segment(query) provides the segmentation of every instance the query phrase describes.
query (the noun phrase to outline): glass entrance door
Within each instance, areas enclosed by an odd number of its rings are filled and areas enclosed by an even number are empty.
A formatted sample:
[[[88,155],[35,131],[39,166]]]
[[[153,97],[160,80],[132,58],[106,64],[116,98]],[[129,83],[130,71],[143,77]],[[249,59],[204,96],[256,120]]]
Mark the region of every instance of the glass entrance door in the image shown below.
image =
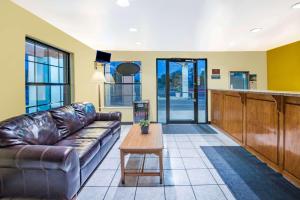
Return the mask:
[[[159,58],[157,61],[156,74],[157,72],[157,122],[162,123],[207,123],[207,59],[169,59]]]
[[[168,76],[167,84],[168,82],[167,89],[167,119],[168,123],[181,123],[179,122],[188,123],[195,123],[196,118],[197,114],[197,97],[196,93],[197,82],[195,74],[196,74],[196,67],[195,69],[196,63],[193,61],[175,61],[169,60],[167,64],[167,72]]]

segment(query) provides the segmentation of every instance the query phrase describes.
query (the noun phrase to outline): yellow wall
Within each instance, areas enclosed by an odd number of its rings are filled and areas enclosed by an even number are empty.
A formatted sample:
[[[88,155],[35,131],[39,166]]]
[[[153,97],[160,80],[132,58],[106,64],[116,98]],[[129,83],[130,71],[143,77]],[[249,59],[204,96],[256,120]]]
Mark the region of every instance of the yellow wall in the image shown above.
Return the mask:
[[[26,112],[25,111],[25,69],[24,65],[25,51],[25,37],[27,36],[71,53],[71,59],[74,77],[72,76],[74,101],[89,101],[98,106],[98,94],[97,85],[92,78],[95,73],[94,67],[95,51],[46,22],[12,3],[7,0],[0,0],[0,7],[0,76],[0,120]],[[232,70],[238,70],[249,71],[258,75],[258,89],[266,89],[267,85],[266,52],[128,52],[114,51],[112,55],[112,60],[119,61],[138,60],[142,61],[142,93],[143,99],[149,99],[151,103],[151,120],[156,121],[156,58],[170,58],[174,57],[185,58],[208,58],[208,88],[229,88],[228,73]],[[104,111],[111,111],[120,110],[123,114],[123,121],[132,121],[132,108],[104,108]],[[210,80],[211,68],[221,68],[221,80]],[[103,91],[102,93],[102,105],[104,101]]]
[[[0,64],[0,120],[13,116],[21,114],[25,112],[25,69],[24,65],[25,53],[25,37],[27,36],[56,47],[71,53],[71,60],[74,76],[72,77],[73,87],[75,90],[73,93],[75,101],[90,101],[97,104],[97,84],[93,82],[91,78],[94,71],[93,62],[95,58],[95,51],[44,21],[16,5],[8,0],[0,0]]]
[[[268,79],[268,89],[273,90],[297,91],[300,91],[300,41],[280,47],[267,51],[267,57]]]
[[[156,121],[156,58],[207,58],[208,62],[208,88],[215,89],[229,89],[229,71],[248,71],[257,75],[258,80],[257,85],[257,89],[267,89],[267,77],[266,56],[266,52],[154,52],[148,51],[144,52],[138,51],[139,52],[129,51],[112,51],[112,60],[117,61],[142,61],[142,99],[150,99],[150,116],[151,120]],[[132,121],[132,108],[104,108],[105,111],[120,110],[123,112],[123,121]],[[214,80],[210,78],[211,74],[211,69],[216,68],[221,69],[221,79],[216,79]],[[102,95],[102,103],[104,99]],[[208,104],[210,110],[210,103],[209,105]]]

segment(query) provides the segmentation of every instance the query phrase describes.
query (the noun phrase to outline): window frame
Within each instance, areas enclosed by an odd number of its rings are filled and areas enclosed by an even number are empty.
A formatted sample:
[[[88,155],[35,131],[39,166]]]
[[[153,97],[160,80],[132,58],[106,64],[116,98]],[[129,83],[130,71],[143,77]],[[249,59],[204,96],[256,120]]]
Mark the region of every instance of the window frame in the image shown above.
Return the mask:
[[[158,83],[159,79],[158,72],[160,71],[159,66],[159,61],[164,61],[166,62],[164,68],[165,68],[165,72],[164,72],[166,76],[165,78],[164,93],[166,99],[167,97],[167,83],[168,85],[167,79],[168,69],[167,71],[168,65],[168,61],[172,60],[181,61],[192,61],[196,62],[196,72],[197,80],[194,81],[197,83],[196,95],[197,97],[196,109],[198,113],[195,117],[198,119],[195,118],[195,123],[200,124],[206,124],[208,121],[208,69],[208,62],[207,58],[170,58],[156,58],[156,109],[156,115],[157,119],[156,122],[166,124],[168,123],[167,118],[168,113],[167,106],[167,98],[165,101],[163,107],[164,105],[163,111],[165,116],[163,120],[164,121],[159,121],[159,115],[160,115],[159,111],[161,111],[159,108],[159,85]],[[205,79],[205,85],[204,89],[205,93],[205,121],[200,121],[199,114],[199,108],[201,108],[199,105],[199,83],[198,79],[199,73],[198,75],[199,69],[199,61],[204,61],[205,63],[204,69],[205,71],[204,75]],[[185,123],[187,122],[182,122]]]
[[[67,52],[42,42],[26,37],[25,40],[25,60],[24,58],[25,64],[25,109],[27,114],[41,111],[38,107],[49,106],[48,110],[54,108],[50,105],[54,104],[58,104],[65,105],[70,104],[71,100],[70,67],[70,53]],[[38,91],[38,87],[44,86],[49,89],[49,99],[49,103],[39,104]],[[48,82],[41,82],[37,81],[37,75],[36,73],[37,69],[37,65],[47,66],[47,74]],[[37,45],[45,48],[47,53],[47,63],[38,62],[36,58],[37,58],[36,53],[36,47]],[[28,86],[35,86],[35,101],[36,101],[35,105],[31,105],[27,106],[27,90],[26,92]],[[60,98],[61,98],[59,102],[51,102],[52,98],[51,90],[52,86],[57,86],[61,87],[59,91],[60,91]],[[34,81],[28,81],[26,75],[26,65],[33,62],[34,66]],[[30,43],[34,45],[34,55],[33,53],[34,61],[27,59],[26,52],[26,43]],[[58,64],[56,65],[50,64],[50,58],[49,51],[55,50],[58,54]],[[58,75],[58,83],[51,83],[51,67],[56,67]],[[63,78],[64,76],[63,82],[60,82],[60,69],[64,70],[63,71]],[[61,53],[63,57],[63,65],[60,65],[60,57]],[[35,108],[35,112],[29,112],[30,108]],[[62,87],[64,88],[63,93],[62,92]]]
[[[138,72],[140,77],[138,78],[140,78],[139,82],[129,83],[118,83],[108,82],[104,82],[104,107],[110,108],[109,107],[113,108],[122,107],[120,108],[124,108],[128,107],[131,108],[133,107],[133,103],[135,100],[136,95],[121,95],[120,97],[128,96],[132,96],[132,104],[130,105],[109,105],[107,104],[106,93],[106,85],[132,85],[132,88],[135,88],[136,85],[139,85],[140,89],[140,101],[142,98],[142,73],[141,71],[142,63],[143,62],[135,60],[137,61],[113,61],[107,64],[111,64],[113,62],[125,63],[130,62],[139,62],[140,71]],[[106,63],[103,71],[105,78],[106,73]],[[133,80],[135,80],[134,77],[133,75]],[[131,90],[134,91],[134,90],[135,89]],[[112,95],[109,96],[112,97]]]
[[[231,75],[232,73],[239,74],[245,74],[246,77],[245,78],[247,82],[246,87],[247,88],[239,88],[242,89],[246,89],[246,90],[250,88],[250,78],[249,80],[250,76],[250,71],[229,71],[229,88],[231,88],[232,80],[232,75]]]

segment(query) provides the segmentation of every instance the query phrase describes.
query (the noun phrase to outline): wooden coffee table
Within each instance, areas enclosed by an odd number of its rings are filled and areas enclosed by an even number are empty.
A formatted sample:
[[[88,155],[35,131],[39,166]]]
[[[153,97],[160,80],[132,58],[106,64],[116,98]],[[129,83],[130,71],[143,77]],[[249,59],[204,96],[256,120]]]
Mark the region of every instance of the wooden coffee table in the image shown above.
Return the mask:
[[[149,134],[142,134],[140,128],[139,124],[134,124],[131,128],[128,134],[120,146],[121,168],[121,178],[123,185],[125,182],[125,175],[130,176],[160,176],[160,184],[163,180],[163,143],[162,128],[161,124],[150,124],[149,130]],[[127,154],[144,154],[143,162],[142,164],[142,168],[137,171],[133,172],[126,172],[124,159]],[[156,154],[159,158],[159,168],[160,168],[159,172],[144,172],[145,154]]]

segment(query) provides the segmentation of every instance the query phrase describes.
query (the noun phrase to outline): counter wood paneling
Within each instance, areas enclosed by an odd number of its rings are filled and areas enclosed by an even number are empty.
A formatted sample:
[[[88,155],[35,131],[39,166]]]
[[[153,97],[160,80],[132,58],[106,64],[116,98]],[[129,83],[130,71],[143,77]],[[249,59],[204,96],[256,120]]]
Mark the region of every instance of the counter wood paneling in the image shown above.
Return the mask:
[[[281,173],[292,182],[296,185],[300,187],[300,93],[269,91],[239,90],[211,90],[211,123],[215,126],[221,129],[241,145],[277,171]]]
[[[246,145],[252,148],[260,154],[275,164],[278,164],[278,147],[277,149],[278,141],[278,126],[277,122],[278,118],[277,114],[278,115],[276,107],[276,102],[268,99],[268,96],[263,95],[262,98],[258,98],[254,99],[252,98],[247,98],[246,107],[247,112],[246,117]]]
[[[212,103],[211,101],[212,107],[216,108],[211,112],[213,112],[212,117],[212,119],[211,119],[213,123],[220,127],[223,127],[222,119],[223,111],[223,95],[218,93],[212,93]]]
[[[234,137],[241,142],[243,141],[243,110],[242,97],[237,93],[238,94],[230,93],[226,93],[224,96],[224,106],[223,110],[224,116],[224,124],[223,126],[225,131],[230,132],[233,137]]]
[[[284,147],[285,145],[284,152],[284,169],[291,174],[296,177],[300,177],[300,122],[300,98],[287,98],[285,106],[285,136]]]

